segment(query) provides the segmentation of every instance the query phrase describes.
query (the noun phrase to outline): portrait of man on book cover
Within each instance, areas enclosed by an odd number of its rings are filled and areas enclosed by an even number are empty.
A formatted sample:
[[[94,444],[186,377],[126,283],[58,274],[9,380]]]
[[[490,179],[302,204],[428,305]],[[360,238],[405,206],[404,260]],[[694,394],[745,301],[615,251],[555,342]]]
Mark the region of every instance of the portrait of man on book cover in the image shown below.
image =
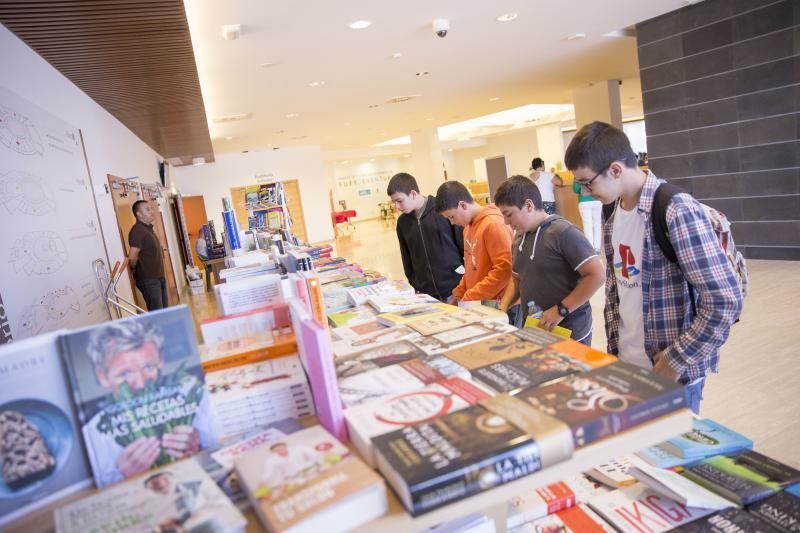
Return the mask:
[[[73,383],[85,441],[97,486],[104,486],[189,456],[216,443],[206,390],[190,316],[186,308],[182,306],[100,325],[65,336],[65,356]]]

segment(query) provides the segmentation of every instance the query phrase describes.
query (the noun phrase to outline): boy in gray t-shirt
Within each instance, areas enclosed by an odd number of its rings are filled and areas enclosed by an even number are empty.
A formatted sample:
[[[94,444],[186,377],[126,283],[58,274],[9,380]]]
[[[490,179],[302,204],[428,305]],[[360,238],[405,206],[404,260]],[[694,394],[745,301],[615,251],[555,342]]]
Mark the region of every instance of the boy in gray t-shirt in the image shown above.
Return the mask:
[[[505,221],[519,234],[512,248],[512,278],[499,308],[506,310],[519,298],[521,302],[521,323],[527,315],[540,318],[539,326],[550,331],[557,325],[572,330],[572,338],[587,345],[591,344],[592,320],[589,299],[605,282],[604,268],[595,251],[580,229],[558,215],[549,215],[544,211],[539,190],[529,178],[517,175],[508,179],[495,193],[495,203],[503,214]]]

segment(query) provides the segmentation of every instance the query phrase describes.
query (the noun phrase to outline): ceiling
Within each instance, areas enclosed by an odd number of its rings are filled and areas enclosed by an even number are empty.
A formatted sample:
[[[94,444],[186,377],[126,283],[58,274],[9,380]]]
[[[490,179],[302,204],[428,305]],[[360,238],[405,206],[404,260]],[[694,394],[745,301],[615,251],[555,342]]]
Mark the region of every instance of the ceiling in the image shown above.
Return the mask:
[[[174,164],[187,164],[196,155],[213,162],[213,153],[183,3],[179,0],[37,0],[20,1],[3,0],[0,4],[0,21],[88,95],[117,118],[153,149]]]
[[[400,4],[370,0],[335,2],[328,0],[259,1],[255,0],[184,0],[214,149],[218,153],[312,144],[331,150],[365,147],[430,127],[436,127],[532,103],[571,103],[573,89],[608,79],[622,78],[623,114],[641,114],[641,96],[635,38],[603,36],[684,6],[687,0],[500,0],[493,2],[474,0],[408,0]],[[430,22],[439,16],[449,19],[450,29],[446,39],[435,36]],[[224,40],[221,26],[241,23],[241,36],[236,40]],[[373,22],[368,29],[352,30],[347,25],[362,18]],[[510,11],[519,15],[512,22],[500,23],[495,18]],[[247,115],[244,120],[216,123],[214,118]],[[391,98],[416,96],[405,103],[387,103]],[[567,40],[575,33],[584,33],[586,38]]]

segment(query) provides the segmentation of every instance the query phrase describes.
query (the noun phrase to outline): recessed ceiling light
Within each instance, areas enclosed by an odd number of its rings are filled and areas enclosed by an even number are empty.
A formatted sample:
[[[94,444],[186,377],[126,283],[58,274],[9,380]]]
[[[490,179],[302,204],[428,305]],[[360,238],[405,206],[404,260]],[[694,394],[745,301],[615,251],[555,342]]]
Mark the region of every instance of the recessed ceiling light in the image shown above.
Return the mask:
[[[404,154],[403,157],[405,158],[409,158],[412,156],[409,154]]]
[[[350,29],[358,30],[367,28],[371,25],[371,21],[365,20],[359,20],[353,22],[349,24]]]
[[[499,22],[509,22],[514,20],[518,17],[518,13],[506,13],[499,16],[495,19]]]
[[[370,158],[370,161],[375,161],[375,158]]]
[[[586,37],[586,34],[582,32],[578,32],[567,37],[566,40],[569,41],[575,40],[582,39]]]
[[[429,75],[429,72],[427,71],[420,71],[416,73],[417,78],[418,77],[421,77]]]
[[[434,119],[429,117],[424,120],[428,121],[433,121]]]
[[[341,164],[347,164],[350,162],[347,160],[343,160],[345,161],[341,161]]]
[[[394,52],[391,57],[394,59],[398,59],[402,57],[404,55],[400,52]]]
[[[288,117],[289,119],[294,118],[295,118],[299,115],[295,113],[290,113],[285,115],[287,119]]]
[[[263,68],[272,68],[277,66],[280,64],[277,62],[264,62],[266,63],[262,63],[261,66]]]
[[[236,40],[241,34],[242,27],[241,24],[234,24],[230,25],[223,25],[221,28],[221,32],[224,39],[229,40]]]
[[[225,140],[229,141],[233,139],[233,136],[227,136],[226,135]]]
[[[313,81],[308,84],[311,87],[316,87],[324,85],[326,83],[323,81]]]
[[[453,152],[453,148],[450,148],[446,151],[450,152]]]
[[[500,99],[500,97],[492,97],[488,99],[489,102],[493,102],[501,100]]]

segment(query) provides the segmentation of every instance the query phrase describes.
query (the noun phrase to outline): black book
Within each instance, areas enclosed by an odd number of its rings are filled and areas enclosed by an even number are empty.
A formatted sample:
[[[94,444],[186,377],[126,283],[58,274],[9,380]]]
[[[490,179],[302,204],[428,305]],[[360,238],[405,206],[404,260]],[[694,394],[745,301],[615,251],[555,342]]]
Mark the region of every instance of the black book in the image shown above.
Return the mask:
[[[777,530],[786,533],[800,533],[800,498],[787,492],[781,492],[751,506],[748,511],[773,527]]]
[[[670,530],[674,532],[685,533],[774,533],[778,531],[757,517],[739,509],[735,508],[731,508],[710,515],[698,520]]]

